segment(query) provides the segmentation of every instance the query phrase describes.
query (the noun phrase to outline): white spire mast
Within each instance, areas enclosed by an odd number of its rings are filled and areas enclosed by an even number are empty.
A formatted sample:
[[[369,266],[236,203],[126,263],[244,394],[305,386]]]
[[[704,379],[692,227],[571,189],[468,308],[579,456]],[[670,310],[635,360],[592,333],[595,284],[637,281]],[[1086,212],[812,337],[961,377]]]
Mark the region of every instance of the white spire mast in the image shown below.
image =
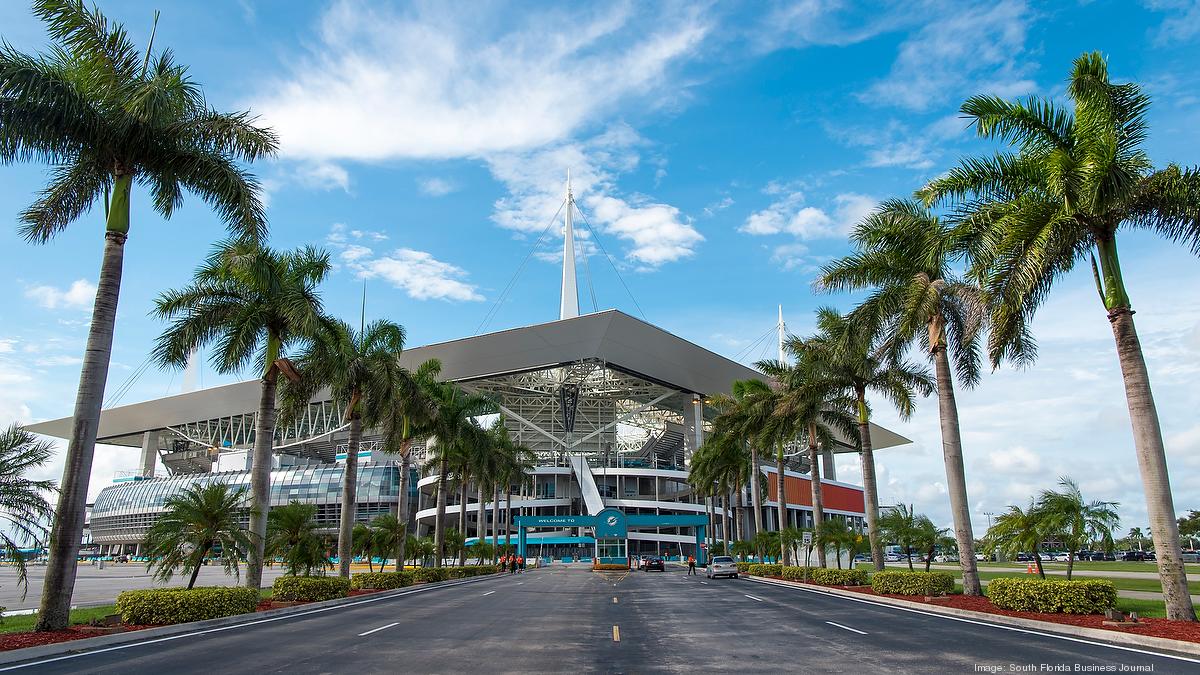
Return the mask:
[[[565,220],[563,262],[560,309],[560,319],[579,317],[579,307],[574,240],[572,219],[573,203],[569,169],[567,169],[567,193],[565,207]]]
[[[786,332],[786,325],[783,318],[782,310],[782,306],[780,303],[778,311],[777,335],[778,339],[778,360],[782,363],[786,363],[784,347]]]

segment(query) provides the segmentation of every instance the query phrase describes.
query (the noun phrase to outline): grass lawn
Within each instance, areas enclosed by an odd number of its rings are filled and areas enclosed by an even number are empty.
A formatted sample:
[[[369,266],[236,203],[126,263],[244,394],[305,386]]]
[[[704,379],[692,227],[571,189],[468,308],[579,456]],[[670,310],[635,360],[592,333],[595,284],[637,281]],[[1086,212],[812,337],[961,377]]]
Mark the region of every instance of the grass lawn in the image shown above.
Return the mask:
[[[1137,611],[1140,617],[1157,618],[1166,618],[1165,601],[1118,598],[1116,604],[1117,609],[1127,613]]]
[[[110,605],[96,607],[75,609],[70,611],[70,624],[85,624],[94,619],[101,619],[116,612],[115,606]],[[0,633],[24,632],[33,630],[37,620],[36,614],[4,617],[0,626]]]
[[[1113,571],[1157,573],[1157,565],[1152,562],[1131,562],[1113,561],[1103,562],[1077,561],[1073,568],[1077,570]],[[1024,567],[1027,563],[1008,562],[1004,563],[980,562],[977,567],[984,568],[999,568]],[[1066,562],[1043,562],[1043,566],[1048,570],[1066,570]],[[1200,565],[1188,564],[1186,568],[1186,573],[1200,574]]]

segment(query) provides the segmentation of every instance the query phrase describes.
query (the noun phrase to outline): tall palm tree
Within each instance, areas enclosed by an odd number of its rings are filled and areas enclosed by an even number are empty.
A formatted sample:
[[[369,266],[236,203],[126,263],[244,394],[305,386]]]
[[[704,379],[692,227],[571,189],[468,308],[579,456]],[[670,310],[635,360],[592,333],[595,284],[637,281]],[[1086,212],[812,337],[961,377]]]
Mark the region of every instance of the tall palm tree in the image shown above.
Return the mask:
[[[779,494],[783,495],[783,454],[785,440],[803,436],[806,443],[809,463],[810,485],[813,508],[813,529],[820,533],[824,514],[819,453],[821,447],[831,447],[837,443],[837,435],[854,439],[856,446],[859,432],[852,410],[852,401],[846,394],[838,381],[830,377],[821,356],[822,350],[810,348],[807,341],[793,338],[786,345],[796,362],[791,365],[775,361],[763,361],[756,364],[757,368],[771,377],[780,385],[774,416],[776,420],[779,481]],[[827,565],[825,547],[816,546],[819,567]]]
[[[465,453],[464,446],[473,441],[475,436],[484,432],[473,418],[493,411],[493,403],[486,397],[468,392],[453,383],[442,383],[433,387],[432,396],[436,412],[430,428],[436,442],[428,448],[426,471],[435,471],[438,477],[437,490],[437,502],[434,532],[438,567],[443,564],[446,551],[446,531],[445,514],[451,475],[451,463],[456,457]]]
[[[289,576],[310,575],[316,570],[324,570],[328,562],[323,543],[318,533],[318,526],[316,520],[317,505],[293,501],[287,505],[272,509],[268,515],[267,541],[265,551],[268,556],[280,556],[287,567]]]
[[[988,347],[993,364],[1006,359],[1029,360],[1032,356],[1026,327],[1056,282],[1082,261],[1090,261],[1101,301],[1112,328],[1124,382],[1137,459],[1144,490],[1169,619],[1196,620],[1184,570],[1159,418],[1117,251],[1116,235],[1119,229],[1147,229],[1200,253],[1200,170],[1175,166],[1155,170],[1144,148],[1150,99],[1135,83],[1110,83],[1107,63],[1100,53],[1086,53],[1075,59],[1066,92],[1071,108],[1038,97],[1012,102],[989,96],[975,96],[961,107],[981,136],[1005,141],[1013,150],[986,158],[970,158],[942,178],[934,180],[919,193],[926,202],[956,205],[965,228],[971,233],[973,271],[989,291],[992,332]]]
[[[518,443],[514,442],[509,447],[497,476],[504,489],[505,515],[504,531],[505,535],[505,549],[511,551],[512,513],[512,486],[528,486],[537,460],[535,453],[528,447]]]
[[[27,584],[26,560],[20,553],[21,545],[39,547],[45,542],[54,514],[46,495],[55,489],[52,481],[35,481],[26,477],[30,472],[40,469],[49,459],[53,451],[53,442],[39,439],[19,425],[15,423],[0,431],[0,524],[0,548],[12,561],[17,574],[17,584],[23,588],[23,599]]]
[[[372,429],[385,421],[397,392],[408,390],[408,372],[399,364],[399,356],[404,346],[404,328],[388,320],[378,320],[357,330],[340,320],[325,320],[321,329],[316,332],[296,357],[295,366],[299,374],[298,380],[284,382],[280,390],[281,423],[286,425],[301,417],[319,392],[327,388],[334,400],[345,406],[343,421],[349,425],[341,495],[338,547],[340,577],[349,577],[352,528],[356,519],[358,464],[358,456],[364,425]]]
[[[182,203],[185,188],[208,203],[236,236],[260,240],[267,229],[257,181],[239,165],[275,153],[278,142],[273,132],[257,127],[248,112],[223,113],[210,108],[198,86],[168,50],[153,52],[153,38],[143,53],[135,47],[121,24],[110,23],[98,9],[88,11],[79,0],[34,0],[34,13],[45,22],[53,45],[46,55],[26,55],[6,44],[0,47],[0,164],[31,160],[53,164],[50,180],[35,202],[18,216],[25,239],[44,244],[100,202],[105,212],[104,250],[73,415],[73,423],[50,541],[50,554],[37,630],[57,630],[67,627],[97,429],[110,359],[134,182],[149,191],[151,208],[167,220]]]
[[[152,355],[159,364],[182,367],[194,351],[212,343],[215,347],[210,359],[218,373],[238,373],[252,364],[260,375],[260,399],[255,421],[255,436],[251,467],[250,547],[245,586],[260,589],[267,523],[274,433],[276,426],[276,393],[280,373],[293,380],[297,375],[293,366],[284,356],[285,350],[313,336],[323,324],[322,307],[316,288],[330,270],[329,254],[310,247],[284,252],[246,242],[230,241],[219,244],[196,273],[190,286],[162,293],[156,301],[155,316],[171,323],[157,341]]]
[[[769,440],[761,436],[761,431],[770,427],[775,401],[774,392],[767,383],[759,379],[734,381],[731,395],[715,395],[709,399],[709,404],[720,413],[713,422],[713,435],[727,435],[744,443],[750,458],[749,485],[754,530],[747,539],[753,540],[765,530],[763,521],[762,498],[763,491],[760,486],[761,471],[758,456],[758,447],[769,447]]]
[[[433,396],[441,368],[440,360],[432,359],[422,363],[415,371],[410,371],[408,378],[400,382],[401,386],[394,389],[390,398],[385,404],[385,410],[379,425],[382,435],[384,452],[400,456],[400,497],[397,510],[397,520],[406,526],[410,520],[408,495],[410,487],[413,447],[415,441],[427,437],[432,431],[432,425],[437,413],[435,400]],[[397,555],[398,560],[405,560],[409,537],[400,540]]]
[[[1139,552],[1142,551],[1142,543],[1145,538],[1145,535],[1143,529],[1139,527],[1134,527],[1129,530],[1127,537],[1135,542]]]
[[[1040,554],[1041,543],[1046,537],[1046,519],[1036,503],[1032,503],[1024,509],[1011,504],[1006,512],[996,517],[983,540],[984,545],[991,550],[998,550],[1011,557],[1028,550],[1033,555],[1039,576],[1045,580],[1045,575]]]
[[[379,515],[371,521],[371,525],[377,547],[386,559],[390,555],[395,557],[396,571],[401,571],[403,567],[403,547],[407,538],[407,523],[401,520],[391,513]]]
[[[872,559],[876,571],[884,569],[883,550],[878,531],[879,501],[870,425],[871,408],[867,400],[868,393],[880,396],[892,403],[902,419],[910,419],[914,408],[913,393],[927,396],[934,392],[934,383],[926,369],[903,359],[902,352],[887,342],[877,323],[870,323],[858,317],[844,315],[831,308],[824,307],[817,310],[817,334],[802,342],[792,337],[786,346],[792,352],[807,349],[815,353],[832,385],[853,394],[856,409],[865,502],[865,515]]]
[[[918,544],[919,531],[918,526],[918,515],[914,511],[911,505],[899,504],[888,509],[880,516],[879,525],[882,536],[903,548],[909,569],[913,570],[911,557],[913,550]]]
[[[1044,490],[1038,498],[1038,508],[1046,519],[1046,528],[1068,548],[1067,578],[1071,579],[1076,553],[1093,541],[1100,541],[1106,549],[1111,549],[1113,542],[1112,530],[1119,525],[1118,503],[1093,500],[1089,502],[1085,501],[1077,483],[1073,479],[1064,476],[1059,479],[1060,490]]]
[[[964,245],[950,227],[920,204],[909,200],[888,200],[856,227],[851,237],[858,251],[825,266],[817,283],[820,288],[839,292],[870,287],[872,293],[854,313],[865,321],[885,326],[890,338],[897,346],[917,342],[933,362],[936,376],[944,462],[965,595],[981,595],[966,486],[962,444],[954,386],[954,375],[962,386],[973,387],[980,379],[979,346],[983,317],[981,290],[954,275],[955,264],[962,258]]]
[[[217,553],[226,574],[239,575],[239,561],[245,554],[250,545],[250,540],[240,523],[239,513],[245,506],[245,488],[231,488],[227,483],[213,482],[205,485],[195,484],[164,500],[164,510],[146,533],[145,543],[148,559],[147,570],[155,569],[155,578],[169,582],[178,568],[192,571],[187,588],[193,588],[203,562],[210,553]]]

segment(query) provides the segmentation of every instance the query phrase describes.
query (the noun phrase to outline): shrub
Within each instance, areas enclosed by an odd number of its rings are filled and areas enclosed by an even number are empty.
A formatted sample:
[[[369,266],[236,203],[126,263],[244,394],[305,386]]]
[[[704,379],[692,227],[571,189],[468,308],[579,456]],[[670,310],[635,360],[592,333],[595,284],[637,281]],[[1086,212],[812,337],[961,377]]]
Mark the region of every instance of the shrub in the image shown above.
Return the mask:
[[[781,575],[783,579],[793,581],[802,581],[806,578],[811,579],[811,568],[809,568],[806,576],[806,568],[802,566],[787,566],[782,568]]]
[[[345,597],[349,594],[351,583],[350,579],[335,576],[327,577],[293,576],[282,576],[275,579],[273,586],[273,599],[283,601],[321,601]]]
[[[830,585],[864,585],[868,583],[868,578],[865,570],[851,569],[837,569],[817,568],[810,572],[809,577],[814,583]]]
[[[430,568],[421,568],[414,570],[414,581],[419,582],[433,582],[444,581],[450,578],[448,568],[440,567],[434,567]]]
[[[997,578],[987,584],[987,596],[995,606],[1003,609],[1044,613],[1099,614],[1114,606],[1117,598],[1117,591],[1113,581],[1105,579],[1081,580],[1052,580],[1013,578]]]
[[[749,573],[749,568],[754,563],[744,562],[737,562],[736,565],[737,568],[740,573]]]
[[[954,588],[955,583],[953,574],[946,572],[898,571],[883,571],[872,574],[871,581],[872,588],[876,593],[883,594],[924,596],[935,596],[949,594]]]
[[[629,569],[627,565],[606,563],[595,563],[592,569],[595,571],[626,571]]]
[[[754,576],[781,576],[783,568],[782,564],[767,564],[758,563],[749,565],[747,572]]]
[[[354,574],[351,578],[351,589],[391,590],[411,585],[414,581],[414,574],[410,571],[377,572]]]
[[[239,587],[198,587],[191,589],[178,588],[135,590],[121,592],[116,601],[116,608],[124,623],[140,625],[164,625],[190,622],[254,612],[260,600],[258,590]]]

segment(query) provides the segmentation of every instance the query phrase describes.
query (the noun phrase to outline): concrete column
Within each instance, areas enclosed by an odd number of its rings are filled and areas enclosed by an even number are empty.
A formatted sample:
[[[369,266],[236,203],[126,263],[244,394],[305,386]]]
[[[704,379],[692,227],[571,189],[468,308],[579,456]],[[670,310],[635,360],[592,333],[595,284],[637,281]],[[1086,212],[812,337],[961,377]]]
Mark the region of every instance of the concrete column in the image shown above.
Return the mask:
[[[158,431],[148,431],[143,433],[140,472],[141,477],[152,478],[155,474],[156,464],[158,457]]]
[[[837,480],[834,452],[826,450],[821,453],[821,460],[822,478],[830,480]]]

